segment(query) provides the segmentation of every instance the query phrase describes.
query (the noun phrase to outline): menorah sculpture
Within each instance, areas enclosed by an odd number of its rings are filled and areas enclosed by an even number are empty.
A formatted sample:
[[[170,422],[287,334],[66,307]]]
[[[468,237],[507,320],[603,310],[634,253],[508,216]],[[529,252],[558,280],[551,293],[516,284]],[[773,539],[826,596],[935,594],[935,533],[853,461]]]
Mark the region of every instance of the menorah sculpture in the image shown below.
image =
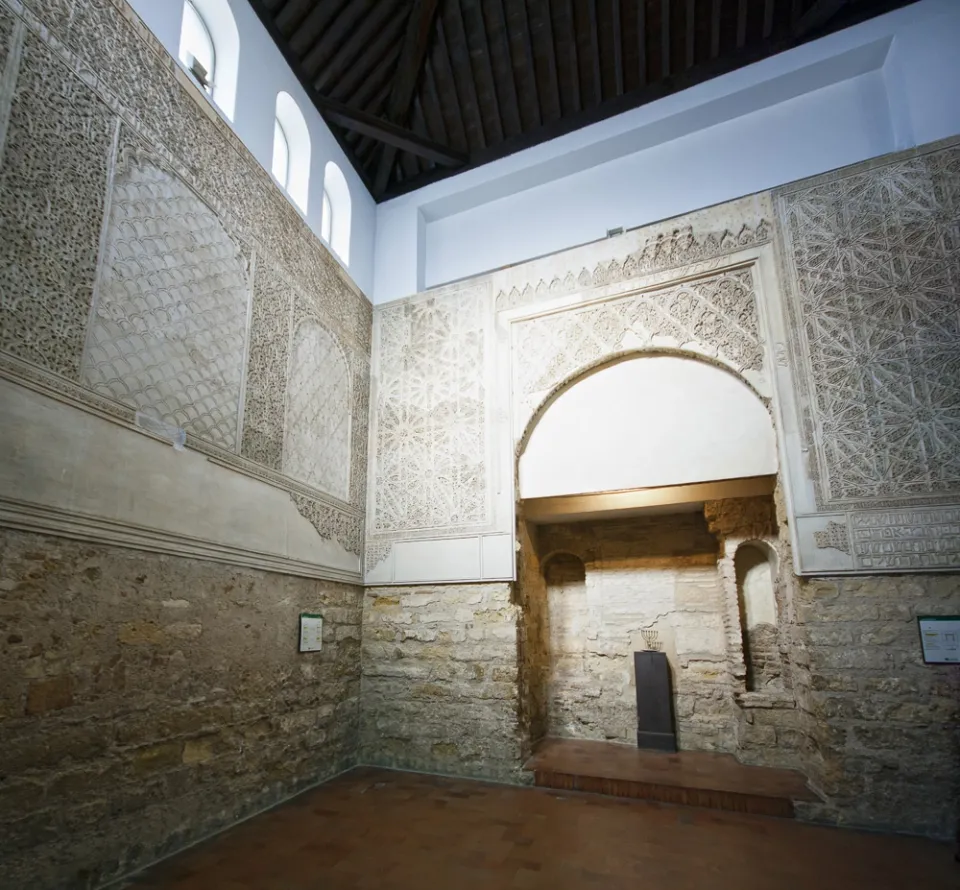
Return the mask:
[[[646,650],[634,653],[638,718],[637,747],[672,752],[677,751],[669,665],[656,629],[642,629],[641,634]]]

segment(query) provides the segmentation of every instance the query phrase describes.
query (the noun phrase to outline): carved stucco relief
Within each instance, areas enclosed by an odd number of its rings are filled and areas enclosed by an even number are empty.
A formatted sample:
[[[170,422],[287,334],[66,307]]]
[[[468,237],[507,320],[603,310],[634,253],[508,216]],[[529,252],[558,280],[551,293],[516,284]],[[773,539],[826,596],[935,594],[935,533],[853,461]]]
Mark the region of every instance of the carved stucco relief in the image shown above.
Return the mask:
[[[597,262],[590,270],[584,265],[576,275],[572,269],[564,275],[554,274],[549,282],[541,277],[536,283],[528,282],[521,289],[515,285],[509,291],[501,290],[496,296],[496,310],[512,309],[546,299],[574,293],[590,288],[625,282],[656,272],[667,270],[722,256],[767,242],[772,234],[769,224],[761,219],[754,225],[745,222],[735,233],[725,229],[697,232],[692,224],[684,224],[645,239],[640,247],[625,257]]]
[[[316,320],[307,319],[299,324],[294,334],[287,390],[286,440],[284,450],[284,473],[344,500],[349,499],[351,388],[349,368],[339,345],[333,335]]]
[[[0,251],[6,253],[0,268],[0,369],[7,376],[130,426],[137,408],[187,428],[189,446],[221,464],[289,490],[296,507],[323,535],[355,554],[362,552],[371,308],[226,123],[210,116],[182,84],[175,64],[122,0],[29,1],[12,16],[0,0],[0,49],[17,55],[4,69],[10,79],[0,90],[0,147],[5,147],[0,175]],[[305,453],[291,458],[303,480],[283,474],[291,336],[305,314],[324,326],[337,346],[331,372],[342,383],[344,366],[353,382],[339,398],[326,400],[317,422],[334,436],[336,457],[319,476],[304,471]],[[317,379],[327,380],[327,350],[312,359]],[[307,373],[295,360],[293,387],[302,396]],[[49,183],[57,183],[57,201],[49,201]]]
[[[376,474],[371,531],[376,534],[434,529],[440,532],[484,525],[488,521],[486,412],[488,395],[485,381],[486,331],[491,311],[486,286],[469,286],[438,295],[404,301],[385,307],[378,312],[378,386],[374,433]]]
[[[255,270],[250,328],[241,453],[244,457],[279,471],[282,466],[285,401],[284,382],[288,363],[292,305],[290,289],[268,257],[259,256]]]
[[[808,564],[815,569],[819,558],[815,550],[846,553],[841,569],[867,571],[960,567],[960,526],[955,524],[960,493],[960,222],[960,145],[954,143],[908,153],[779,190],[775,199],[780,226],[787,303],[803,447],[815,501],[798,505],[814,542]],[[816,514],[833,514],[847,510],[845,521],[814,522]]]
[[[578,306],[559,312],[518,320],[512,326],[515,406],[518,420],[515,432],[520,433],[544,397],[560,384],[603,359],[631,349],[651,348],[687,348],[715,358],[737,371],[761,371],[763,364],[763,348],[760,334],[753,274],[749,268],[739,268],[683,283]]]
[[[229,450],[236,449],[249,293],[249,260],[212,211],[177,177],[155,165],[132,144],[121,149],[114,172],[106,236],[82,371],[82,382],[94,391],[117,400]]]
[[[99,221],[103,212],[116,119],[80,81],[76,79],[34,35],[28,33],[23,37],[16,82],[9,110],[0,173],[0,349],[71,380],[78,379],[99,247]]]
[[[960,320],[956,311],[960,295],[960,146],[934,154],[912,158],[783,195],[778,201],[793,286],[790,290],[795,343],[803,355],[802,398],[812,423],[807,429],[807,445],[813,455],[820,505],[829,507],[881,498],[960,494]]]

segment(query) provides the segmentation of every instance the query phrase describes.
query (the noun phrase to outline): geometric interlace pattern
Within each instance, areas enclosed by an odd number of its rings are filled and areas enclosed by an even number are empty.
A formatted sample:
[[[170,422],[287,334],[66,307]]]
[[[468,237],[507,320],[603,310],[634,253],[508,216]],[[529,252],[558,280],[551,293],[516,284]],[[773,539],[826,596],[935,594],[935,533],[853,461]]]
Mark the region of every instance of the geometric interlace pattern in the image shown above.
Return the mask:
[[[177,178],[151,164],[132,159],[126,170],[118,169],[111,198],[109,226],[96,307],[83,360],[82,379],[94,391],[127,404],[149,415],[186,429],[188,433],[232,450],[236,449],[248,297],[247,262],[214,213]]]
[[[468,290],[452,295],[408,302],[384,310],[380,315],[380,374],[376,413],[376,445],[377,479],[373,523],[374,532],[391,532],[475,525],[486,523],[486,473],[483,302],[476,292]]]
[[[348,365],[334,336],[324,327],[313,319],[306,319],[298,327],[294,338],[287,389],[286,433],[283,458],[283,469],[285,474],[344,500],[349,500],[351,395]]]
[[[805,397],[813,427],[807,430],[808,446],[816,456],[819,504],[960,493],[960,148],[956,147],[852,175],[784,196],[781,201],[788,255],[794,275],[794,327],[801,340],[800,353],[809,355]]]

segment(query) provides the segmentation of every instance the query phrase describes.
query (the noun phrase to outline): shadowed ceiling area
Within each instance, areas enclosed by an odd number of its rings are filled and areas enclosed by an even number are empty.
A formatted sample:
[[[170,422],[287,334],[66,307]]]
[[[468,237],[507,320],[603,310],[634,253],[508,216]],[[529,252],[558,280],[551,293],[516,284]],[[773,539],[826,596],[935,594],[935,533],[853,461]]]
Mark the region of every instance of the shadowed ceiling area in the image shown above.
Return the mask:
[[[376,200],[382,201],[636,107],[908,3],[913,0],[249,0]]]

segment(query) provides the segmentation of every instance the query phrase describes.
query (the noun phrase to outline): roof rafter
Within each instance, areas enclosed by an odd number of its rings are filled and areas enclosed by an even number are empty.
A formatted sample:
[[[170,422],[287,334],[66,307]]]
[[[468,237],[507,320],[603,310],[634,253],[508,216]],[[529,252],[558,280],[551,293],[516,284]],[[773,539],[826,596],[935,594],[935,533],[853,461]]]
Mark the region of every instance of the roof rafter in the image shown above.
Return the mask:
[[[433,29],[433,25],[440,0],[414,0],[408,21],[394,83],[387,101],[386,117],[392,122],[404,123],[409,113],[414,92],[420,77]],[[397,145],[384,144],[374,179],[375,194],[381,194],[386,187],[396,156]]]

